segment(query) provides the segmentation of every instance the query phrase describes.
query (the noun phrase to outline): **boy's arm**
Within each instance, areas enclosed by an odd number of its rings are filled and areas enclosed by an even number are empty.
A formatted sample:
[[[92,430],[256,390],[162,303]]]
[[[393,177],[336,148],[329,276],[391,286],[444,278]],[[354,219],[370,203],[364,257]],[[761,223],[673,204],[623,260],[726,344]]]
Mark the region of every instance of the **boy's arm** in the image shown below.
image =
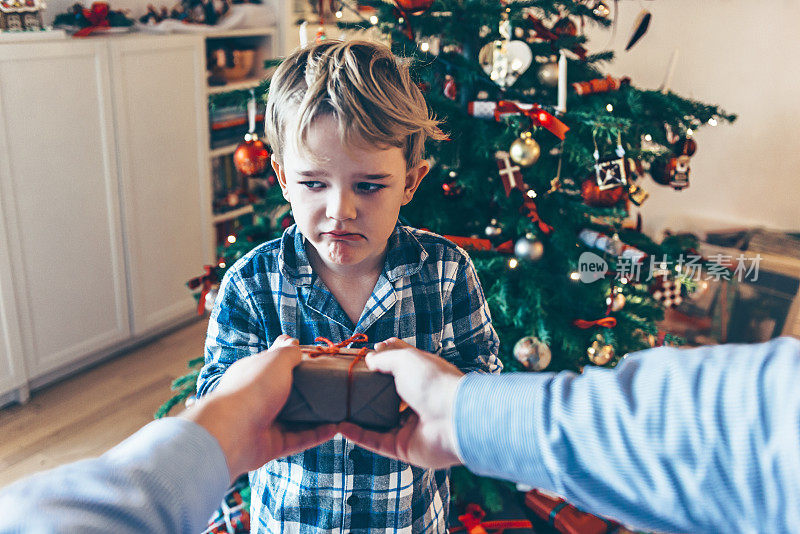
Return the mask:
[[[458,265],[449,297],[445,295],[444,317],[445,321],[441,357],[452,363],[464,372],[476,371],[499,373],[502,369],[502,363],[498,357],[499,339],[492,325],[490,313],[477,273],[470,258],[462,252],[463,258]]]
[[[198,375],[197,392],[198,398],[212,391],[227,368],[239,359],[256,354],[269,348],[269,340],[265,339],[262,325],[251,298],[238,271],[232,268],[226,274],[221,283],[217,300],[210,317],[205,346],[205,364]]]

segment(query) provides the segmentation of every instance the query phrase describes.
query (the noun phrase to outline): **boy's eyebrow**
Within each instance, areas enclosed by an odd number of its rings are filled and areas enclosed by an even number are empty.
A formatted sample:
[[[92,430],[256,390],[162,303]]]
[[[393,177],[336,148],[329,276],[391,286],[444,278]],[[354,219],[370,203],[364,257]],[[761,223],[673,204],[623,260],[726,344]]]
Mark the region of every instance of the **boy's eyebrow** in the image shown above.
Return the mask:
[[[382,180],[391,177],[391,173],[361,173],[353,175],[353,176],[360,179],[373,180]],[[328,172],[324,170],[298,170],[297,175],[304,177],[314,177],[329,176]]]

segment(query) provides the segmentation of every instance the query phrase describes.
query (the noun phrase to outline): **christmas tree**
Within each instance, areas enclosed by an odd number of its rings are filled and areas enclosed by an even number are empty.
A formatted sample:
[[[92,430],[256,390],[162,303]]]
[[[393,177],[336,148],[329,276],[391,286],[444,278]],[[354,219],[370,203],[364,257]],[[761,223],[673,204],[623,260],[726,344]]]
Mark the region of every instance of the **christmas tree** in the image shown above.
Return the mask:
[[[691,289],[695,271],[705,264],[690,238],[668,237],[658,244],[642,233],[632,212],[647,201],[646,187],[672,187],[679,190],[689,186],[689,160],[698,147],[691,134],[702,126],[736,119],[719,108],[683,98],[664,88],[637,88],[635,79],[606,77],[602,65],[614,60],[611,52],[589,50],[582,30],[588,25],[612,26],[610,7],[603,1],[395,0],[332,1],[330,7],[344,30],[378,32],[397,55],[412,60],[412,71],[449,140],[431,143],[426,153],[433,166],[412,202],[401,211],[402,222],[447,236],[469,252],[478,271],[500,340],[505,372],[579,370],[586,365],[612,366],[629,352],[680,341],[657,327],[666,306],[676,305]],[[219,251],[220,262],[191,283],[208,298],[227,267],[262,241],[277,237],[292,220],[276,187],[267,190],[253,220],[246,218]],[[476,481],[489,509],[498,507],[498,497],[491,483],[461,473],[453,476],[456,496]],[[178,395],[164,407],[163,413],[192,392],[196,373],[176,381]],[[629,48],[645,33],[651,16],[644,11],[630,37]],[[269,91],[267,79],[259,91]]]

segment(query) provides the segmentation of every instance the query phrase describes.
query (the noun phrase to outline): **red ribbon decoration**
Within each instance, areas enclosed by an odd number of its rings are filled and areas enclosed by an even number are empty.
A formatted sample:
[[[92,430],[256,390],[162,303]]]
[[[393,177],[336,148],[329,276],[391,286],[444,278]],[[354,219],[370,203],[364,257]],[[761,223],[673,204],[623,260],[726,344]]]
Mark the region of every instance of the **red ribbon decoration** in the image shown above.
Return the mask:
[[[546,111],[536,104],[532,104],[529,106],[521,107],[512,101],[498,100],[494,113],[495,119],[497,122],[503,114],[522,114],[530,118],[534,126],[540,126],[546,129],[562,140],[564,139],[569,127],[553,115]]]
[[[592,321],[588,321],[580,319],[577,319],[572,323],[579,328],[583,329],[587,329],[592,327],[597,326],[608,328],[612,328],[616,326],[617,322],[616,318],[612,317],[605,317],[600,319]]]
[[[492,530],[492,534],[501,534],[507,529],[532,529],[534,525],[528,520],[512,520],[482,521],[486,514],[477,504],[467,504],[466,513],[458,517],[463,526],[453,527],[449,528],[450,533],[465,531],[469,534],[488,534],[488,530]]]
[[[73,35],[76,37],[84,37],[89,35],[96,30],[107,28],[110,26],[108,19],[108,15],[110,10],[108,2],[93,2],[90,9],[83,9],[83,15],[91,24],[91,26],[81,29]]]
[[[526,195],[521,208],[521,211],[525,212],[527,210],[526,216],[533,222],[537,224],[542,232],[549,234],[553,230],[552,226],[544,222],[539,215],[537,207],[534,201]]]
[[[481,251],[494,251],[506,254],[513,253],[514,245],[512,241],[507,241],[495,247],[493,245],[490,240],[486,239],[448,235],[444,235],[445,238],[453,242],[460,247],[467,249]]]
[[[339,353],[339,349],[343,348],[353,342],[368,342],[368,336],[362,333],[358,333],[343,341],[335,344],[327,338],[321,336],[316,338],[315,343],[324,342],[327,346],[317,346],[315,351],[308,354],[310,358],[313,358],[327,354],[331,355]],[[362,347],[354,357],[348,369],[348,382],[346,400],[346,418],[349,419],[351,414],[351,401],[354,377],[353,372],[355,366],[359,361],[364,359],[367,353],[371,350],[367,347]]]

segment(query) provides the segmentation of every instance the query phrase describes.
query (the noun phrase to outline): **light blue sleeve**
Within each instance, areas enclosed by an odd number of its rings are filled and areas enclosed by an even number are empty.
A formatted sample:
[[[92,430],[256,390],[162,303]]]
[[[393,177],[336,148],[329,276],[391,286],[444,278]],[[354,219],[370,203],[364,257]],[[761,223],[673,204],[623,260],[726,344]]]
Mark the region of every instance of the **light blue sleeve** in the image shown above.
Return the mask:
[[[614,369],[587,368],[583,374],[564,373],[510,374],[498,376],[470,374],[463,378],[458,390],[454,418],[458,453],[465,465],[476,473],[517,481],[554,492],[584,510],[619,520],[634,527],[673,532],[793,532],[800,522],[800,340],[779,338],[767,343],[748,345],[724,345],[684,350],[663,347],[629,355]]]
[[[205,529],[208,519],[219,504],[229,484],[229,475],[225,457],[217,441],[202,427],[185,419],[170,417],[149,424],[99,458],[80,461],[23,479],[0,491],[0,533],[175,533],[196,534]]]

